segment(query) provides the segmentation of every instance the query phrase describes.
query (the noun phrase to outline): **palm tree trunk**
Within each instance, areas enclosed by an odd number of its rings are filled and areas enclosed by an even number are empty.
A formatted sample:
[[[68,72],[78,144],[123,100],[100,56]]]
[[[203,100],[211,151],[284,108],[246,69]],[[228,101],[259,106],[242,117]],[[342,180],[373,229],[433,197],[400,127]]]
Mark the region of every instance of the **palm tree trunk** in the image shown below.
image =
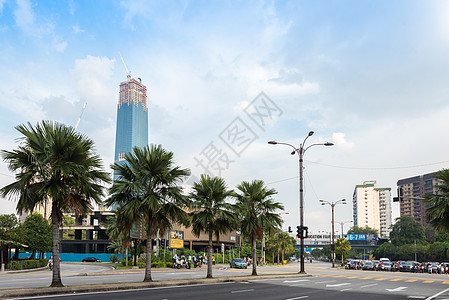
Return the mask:
[[[145,274],[143,282],[151,282],[153,281],[151,275],[151,266],[152,246],[152,234],[150,229],[151,227],[151,217],[149,218],[150,220],[148,226],[147,236],[146,247],[146,263]]]
[[[257,257],[256,246],[256,239],[254,236],[252,239],[252,275],[255,276],[257,275],[256,266]]]
[[[59,253],[60,249],[59,240],[59,210],[57,206],[57,202],[53,200],[52,205],[52,210],[51,214],[52,224],[52,250],[53,264],[52,281],[50,287],[62,287],[63,285],[61,278],[60,271],[60,264]]]
[[[208,250],[208,255],[207,274],[207,278],[212,278],[212,256],[213,246],[212,248],[213,240],[212,241],[213,237],[212,229],[210,226],[209,231]]]

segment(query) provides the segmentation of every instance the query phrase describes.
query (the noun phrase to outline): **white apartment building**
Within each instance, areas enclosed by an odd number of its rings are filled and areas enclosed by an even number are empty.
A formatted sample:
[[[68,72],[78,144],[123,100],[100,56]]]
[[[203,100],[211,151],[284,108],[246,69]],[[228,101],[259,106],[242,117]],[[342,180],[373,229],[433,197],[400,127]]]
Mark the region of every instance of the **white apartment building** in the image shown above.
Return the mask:
[[[353,196],[353,218],[355,226],[366,227],[366,226],[377,229],[380,233],[380,237],[389,237],[390,227],[392,224],[391,199],[391,188],[380,188],[376,187],[376,181],[366,181],[361,185],[356,185]]]

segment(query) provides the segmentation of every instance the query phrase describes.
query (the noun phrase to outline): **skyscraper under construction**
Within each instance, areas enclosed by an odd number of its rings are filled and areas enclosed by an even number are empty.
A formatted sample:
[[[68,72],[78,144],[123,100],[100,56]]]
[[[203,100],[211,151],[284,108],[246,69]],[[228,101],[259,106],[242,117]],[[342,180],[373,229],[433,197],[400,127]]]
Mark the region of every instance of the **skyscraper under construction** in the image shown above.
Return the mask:
[[[114,162],[116,163],[124,160],[126,153],[132,152],[133,146],[144,147],[148,145],[148,113],[147,90],[146,86],[142,84],[140,78],[137,79],[131,78],[128,71],[127,81],[120,83],[119,99],[118,103],[117,112],[116,139]],[[114,174],[114,181],[116,178],[116,174]]]

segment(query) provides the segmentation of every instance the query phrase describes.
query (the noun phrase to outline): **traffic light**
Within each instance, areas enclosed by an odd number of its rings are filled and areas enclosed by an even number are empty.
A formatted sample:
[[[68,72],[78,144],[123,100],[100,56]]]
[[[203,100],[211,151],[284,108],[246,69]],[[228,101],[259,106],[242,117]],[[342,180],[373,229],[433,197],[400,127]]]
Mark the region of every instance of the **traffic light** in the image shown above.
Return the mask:
[[[309,227],[305,226],[304,225],[303,230],[305,230],[305,232],[304,237],[307,238],[308,238],[308,228]]]
[[[288,229],[288,233],[292,233],[291,226],[289,226]]]
[[[403,200],[403,190],[402,188],[398,188],[397,191],[398,197],[393,197],[393,202],[402,202]]]
[[[160,242],[161,247],[164,248],[165,248],[165,239],[161,239]]]
[[[302,237],[302,231],[300,226],[297,226],[297,237],[300,238]]]

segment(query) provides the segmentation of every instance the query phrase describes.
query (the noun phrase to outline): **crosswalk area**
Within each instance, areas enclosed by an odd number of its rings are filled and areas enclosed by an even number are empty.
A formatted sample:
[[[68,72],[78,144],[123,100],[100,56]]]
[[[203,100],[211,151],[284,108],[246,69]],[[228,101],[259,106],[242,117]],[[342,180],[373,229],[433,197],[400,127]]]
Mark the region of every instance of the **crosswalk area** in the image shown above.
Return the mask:
[[[323,277],[337,278],[358,279],[362,280],[383,281],[399,282],[414,283],[418,283],[418,282],[427,284],[436,283],[442,284],[449,285],[449,276],[446,278],[431,278],[433,279],[425,278],[412,278],[404,276],[399,278],[391,277],[368,276],[365,274],[361,274],[358,276],[352,275],[354,274],[343,275],[321,274],[317,273],[312,276]]]
[[[362,293],[368,295],[382,295],[387,298],[400,295],[405,297],[405,299],[417,299],[438,300],[449,299],[449,278],[414,278],[408,277],[406,273],[397,276],[378,273],[374,275],[368,274],[335,274],[322,272],[312,274],[308,277],[275,279],[273,283],[301,289],[323,291],[347,293],[349,298],[351,298],[351,293]]]

